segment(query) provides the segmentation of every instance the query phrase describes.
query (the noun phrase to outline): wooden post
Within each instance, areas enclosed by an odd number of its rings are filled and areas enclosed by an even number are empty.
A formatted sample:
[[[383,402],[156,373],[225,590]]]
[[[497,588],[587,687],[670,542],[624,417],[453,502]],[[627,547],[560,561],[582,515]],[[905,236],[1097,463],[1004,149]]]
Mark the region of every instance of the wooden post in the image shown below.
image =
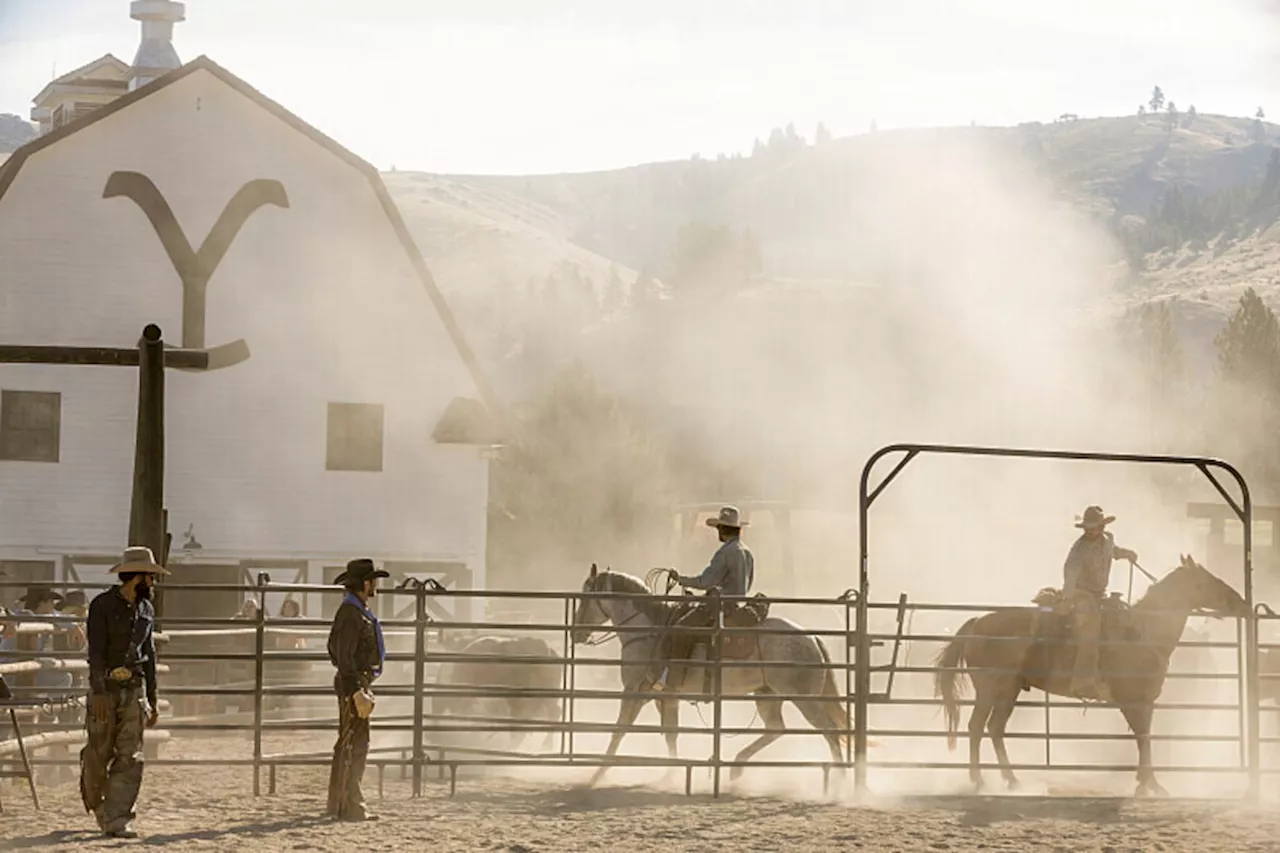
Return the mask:
[[[162,565],[167,565],[171,537],[167,529],[167,513],[164,507],[165,432],[164,427],[164,372],[166,368],[195,371],[218,370],[241,363],[250,357],[248,345],[242,340],[210,349],[165,349],[160,328],[154,324],[147,324],[136,348],[77,347],[30,345],[0,345],[0,363],[27,364],[54,364],[92,366],[137,366],[139,370],[138,416],[136,435],[133,485],[127,545],[146,545]],[[162,614],[162,596],[158,592],[155,604],[158,616]]]
[[[133,485],[128,544],[148,546],[159,561],[163,559],[165,531],[163,526],[164,504],[164,353],[161,331],[157,325],[146,325],[139,343],[139,388]]]

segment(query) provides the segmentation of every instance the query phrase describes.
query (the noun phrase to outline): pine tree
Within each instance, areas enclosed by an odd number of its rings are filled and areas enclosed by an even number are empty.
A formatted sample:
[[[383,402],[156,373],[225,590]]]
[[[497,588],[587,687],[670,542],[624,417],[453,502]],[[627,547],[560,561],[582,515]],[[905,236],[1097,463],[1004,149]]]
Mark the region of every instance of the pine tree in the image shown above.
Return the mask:
[[[1237,310],[1215,339],[1220,375],[1229,383],[1258,395],[1272,405],[1280,401],[1280,325],[1274,313],[1251,287],[1240,298]]]
[[[1179,113],[1174,102],[1169,100],[1166,110],[1166,125],[1167,129],[1172,130],[1178,126],[1179,118]]]
[[[640,558],[616,550],[662,534],[673,497],[665,449],[647,434],[640,419],[603,388],[587,366],[578,361],[560,372],[523,412],[511,440],[492,467],[491,520],[497,534],[490,540],[499,545],[490,558],[508,571],[530,572],[535,569],[528,561],[541,555],[553,565],[567,562],[584,566],[605,549],[618,560]]]
[[[821,146],[830,142],[832,138],[831,134],[823,122],[819,122],[815,131],[815,146]]]
[[[1152,112],[1159,113],[1162,109],[1165,102],[1165,95],[1161,89],[1157,84],[1153,89],[1149,102],[1149,105]]]
[[[1184,115],[1182,125],[1185,128],[1190,128],[1197,118],[1197,113],[1194,104],[1193,104],[1188,107],[1188,109]]]

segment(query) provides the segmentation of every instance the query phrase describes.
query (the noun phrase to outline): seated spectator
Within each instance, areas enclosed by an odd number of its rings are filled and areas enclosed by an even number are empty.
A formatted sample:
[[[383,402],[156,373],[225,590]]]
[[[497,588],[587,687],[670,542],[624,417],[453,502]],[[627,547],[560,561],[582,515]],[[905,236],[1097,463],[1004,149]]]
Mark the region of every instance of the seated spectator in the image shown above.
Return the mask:
[[[297,619],[302,617],[300,603],[291,597],[286,597],[279,610],[279,619]],[[286,634],[278,635],[277,649],[304,649],[306,644],[303,638]]]
[[[257,602],[252,599],[246,599],[240,611],[232,618],[243,620],[251,620],[256,621],[259,617],[259,608]]]

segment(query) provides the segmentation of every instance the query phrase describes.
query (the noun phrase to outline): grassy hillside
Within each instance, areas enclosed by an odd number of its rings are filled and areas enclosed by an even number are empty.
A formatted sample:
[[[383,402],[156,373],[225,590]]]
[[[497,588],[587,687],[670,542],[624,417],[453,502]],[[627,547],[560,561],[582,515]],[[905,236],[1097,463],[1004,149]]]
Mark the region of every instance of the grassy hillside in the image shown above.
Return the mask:
[[[10,152],[31,139],[35,137],[35,130],[33,126],[16,115],[8,114],[0,114],[0,153]]]
[[[1172,126],[1164,114],[1026,124],[1009,128],[960,128],[870,133],[784,151],[764,151],[754,156],[655,163],[607,172],[516,177],[390,174],[387,181],[449,293],[475,295],[495,286],[507,292],[567,260],[602,281],[612,260],[629,269],[670,276],[678,228],[694,220],[751,232],[759,243],[763,276],[774,281],[792,279],[858,283],[883,281],[891,243],[900,239],[905,206],[934,204],[918,187],[900,192],[894,173],[942,171],[949,164],[978,158],[1012,181],[1033,181],[1036,191],[1089,217],[1105,239],[1124,227],[1139,227],[1174,185],[1189,196],[1205,198],[1260,182],[1280,134],[1278,127],[1249,119],[1204,114]],[[1115,245],[1113,273],[1122,302],[1179,297],[1178,317],[1194,349],[1206,345],[1243,287],[1254,286],[1268,299],[1280,282],[1280,231],[1264,228],[1150,252],[1139,270],[1126,269],[1122,247]]]

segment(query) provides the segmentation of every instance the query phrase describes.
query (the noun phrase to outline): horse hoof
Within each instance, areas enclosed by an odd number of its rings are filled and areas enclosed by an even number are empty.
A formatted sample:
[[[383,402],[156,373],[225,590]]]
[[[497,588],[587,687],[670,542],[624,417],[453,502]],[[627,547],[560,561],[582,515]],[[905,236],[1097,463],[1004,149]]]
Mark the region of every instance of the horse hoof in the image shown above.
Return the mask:
[[[981,794],[985,786],[982,779],[974,779],[969,781],[968,792],[973,795]]]
[[[1165,797],[1169,796],[1168,791],[1159,784],[1154,778],[1140,781],[1135,792],[1135,796],[1140,797]]]
[[[1016,791],[1020,789],[1021,785],[1020,781],[1016,778],[1006,779],[1006,786],[1008,791]]]

